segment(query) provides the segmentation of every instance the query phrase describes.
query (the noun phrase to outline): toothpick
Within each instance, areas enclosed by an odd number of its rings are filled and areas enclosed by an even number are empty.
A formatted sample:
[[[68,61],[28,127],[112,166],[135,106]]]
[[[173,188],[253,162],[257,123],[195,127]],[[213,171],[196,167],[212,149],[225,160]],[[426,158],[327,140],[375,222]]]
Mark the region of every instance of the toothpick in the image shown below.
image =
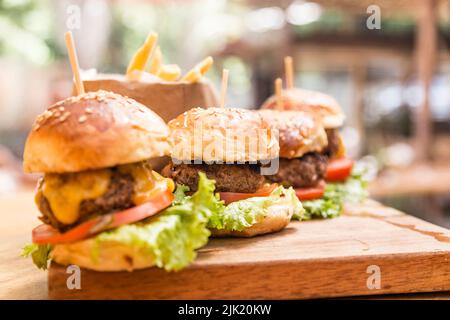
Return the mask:
[[[282,98],[282,80],[281,78],[277,78],[275,81],[275,91],[277,107],[279,109],[283,109]]]
[[[293,62],[292,57],[288,56],[287,55],[284,59],[285,69],[286,85],[287,89],[290,89],[294,88],[294,83],[293,66]]]
[[[74,43],[73,36],[71,31],[69,31],[65,33],[65,39],[66,45],[68,52],[73,75],[75,80],[75,84],[78,95],[85,93],[84,87],[83,83],[81,79],[80,70],[77,55]]]
[[[223,69],[222,78],[221,89],[220,104],[220,108],[224,108],[225,104],[225,101],[227,90],[228,81],[229,71],[228,69]]]

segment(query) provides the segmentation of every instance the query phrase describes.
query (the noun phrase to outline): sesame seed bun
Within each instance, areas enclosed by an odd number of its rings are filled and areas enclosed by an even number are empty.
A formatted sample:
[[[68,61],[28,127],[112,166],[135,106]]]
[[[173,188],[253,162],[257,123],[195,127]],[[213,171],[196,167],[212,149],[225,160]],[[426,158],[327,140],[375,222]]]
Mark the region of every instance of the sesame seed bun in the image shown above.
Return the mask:
[[[243,109],[229,108],[195,108],[186,112],[169,122],[170,134],[170,141],[172,145],[172,158],[180,160],[201,160],[206,162],[221,161],[231,162],[244,161],[253,161],[273,159],[278,156],[279,146],[276,139],[273,135],[270,127],[257,112]]]
[[[268,208],[268,213],[262,221],[258,222],[250,227],[245,229],[241,231],[220,229],[210,229],[212,237],[252,237],[265,234],[272,233],[280,231],[286,227],[289,223],[291,219],[293,212],[292,206],[288,205],[273,205]]]
[[[311,114],[322,120],[323,125],[327,129],[337,128],[343,125],[345,118],[341,108],[335,99],[330,96],[320,92],[295,88],[293,89],[283,90],[282,95],[282,102],[280,108],[278,105],[275,96],[270,97],[261,107],[261,109],[277,109],[288,110],[303,111]]]
[[[259,110],[259,112],[265,121],[271,125],[273,130],[278,130],[280,150],[279,155],[284,158],[298,158],[309,152],[321,152],[327,145],[327,135],[321,123],[305,112],[293,111],[266,110]]]
[[[27,139],[24,151],[24,172],[59,173],[85,171],[141,161],[146,159],[168,155],[170,151],[170,147],[167,141],[169,131],[167,126],[159,116],[148,108],[132,99],[110,92],[100,90],[69,98],[50,107],[37,118]]]

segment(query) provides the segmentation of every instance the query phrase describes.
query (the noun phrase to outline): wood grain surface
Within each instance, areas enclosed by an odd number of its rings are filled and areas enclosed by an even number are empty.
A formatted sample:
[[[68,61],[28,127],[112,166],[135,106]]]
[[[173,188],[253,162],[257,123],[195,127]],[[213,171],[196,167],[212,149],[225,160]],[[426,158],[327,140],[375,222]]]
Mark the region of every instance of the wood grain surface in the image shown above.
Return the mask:
[[[38,213],[33,200],[34,192],[28,191],[15,194],[4,195],[0,196],[0,213],[1,217],[0,230],[0,299],[48,299],[47,280],[47,272],[36,269],[30,259],[25,259],[20,256],[21,248],[27,243],[31,242],[31,232],[32,228],[39,224]]]
[[[66,281],[68,276],[65,267],[54,264],[49,268],[49,298],[76,299],[239,299],[297,299],[443,291],[450,291],[450,231],[436,226],[369,200],[365,205],[348,206],[344,215],[336,219],[294,222],[281,233],[248,239],[214,239],[204,248],[200,250],[199,257],[193,265],[182,271],[172,274],[156,268],[132,272],[119,272],[105,273],[81,270],[81,290],[67,290]],[[368,277],[367,268],[372,265],[379,266],[381,273],[381,289],[368,289],[367,284]]]

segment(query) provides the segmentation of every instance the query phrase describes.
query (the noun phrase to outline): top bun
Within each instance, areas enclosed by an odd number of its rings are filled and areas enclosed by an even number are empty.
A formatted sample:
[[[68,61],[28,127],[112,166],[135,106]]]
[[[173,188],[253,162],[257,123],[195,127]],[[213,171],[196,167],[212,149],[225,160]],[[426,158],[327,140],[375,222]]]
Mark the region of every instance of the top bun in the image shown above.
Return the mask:
[[[110,167],[123,164],[136,162],[155,157],[164,156],[170,154],[170,146],[167,140],[169,132],[167,125],[158,115],[143,105],[132,99],[110,92],[100,90],[87,93],[61,101],[50,107],[37,118],[27,139],[24,151],[24,172],[60,173],[82,171]]]
[[[169,122],[170,132],[170,141],[172,145],[172,158],[179,160],[200,160],[206,162],[255,162],[261,160],[269,160],[277,157],[279,149],[278,142],[272,133],[270,126],[257,112],[243,109],[229,108],[195,108],[185,112]]]
[[[271,125],[273,130],[278,130],[280,150],[279,156],[285,158],[298,158],[309,152],[320,152],[327,146],[328,142],[326,133],[321,123],[305,112],[293,111],[265,110],[259,110],[259,112],[263,118]]]
[[[327,129],[337,128],[343,125],[345,118],[341,108],[335,99],[330,96],[320,92],[294,88],[292,89],[283,90],[281,108],[284,110],[288,110],[303,111],[312,114],[322,120],[323,125]],[[261,109],[279,109],[275,96],[271,96],[262,106]]]

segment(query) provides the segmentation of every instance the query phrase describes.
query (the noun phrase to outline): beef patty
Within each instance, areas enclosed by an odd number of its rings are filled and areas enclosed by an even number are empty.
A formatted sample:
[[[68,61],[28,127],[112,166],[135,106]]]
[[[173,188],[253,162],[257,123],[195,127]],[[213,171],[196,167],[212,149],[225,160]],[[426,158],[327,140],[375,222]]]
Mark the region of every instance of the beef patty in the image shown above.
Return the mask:
[[[93,217],[110,213],[117,210],[121,210],[129,208],[133,206],[132,196],[134,188],[133,185],[134,181],[131,175],[122,173],[116,169],[112,169],[111,179],[109,183],[108,189],[101,197],[94,199],[84,200],[80,203],[79,212],[80,215],[78,221],[70,225],[63,224],[57,220],[52,211],[48,201],[44,196],[41,196],[38,205],[39,209],[42,214],[40,218],[45,224],[49,224],[61,231],[65,231]]]
[[[292,159],[280,158],[279,169],[277,174],[265,177],[269,180],[286,186],[291,186],[295,188],[315,187],[325,176],[327,167],[327,156],[317,153],[308,153],[301,157]]]
[[[339,149],[339,145],[340,141],[339,132],[337,129],[326,129],[328,144],[323,153],[329,157],[332,157],[338,153]]]
[[[185,164],[175,165],[171,162],[163,169],[162,174],[167,177],[172,179],[178,184],[182,184],[188,186],[192,192],[197,190],[199,177],[198,173],[201,172],[205,173],[208,178],[216,180],[216,192],[254,193],[263,186],[265,182],[265,178],[259,174],[259,165],[241,164]]]

